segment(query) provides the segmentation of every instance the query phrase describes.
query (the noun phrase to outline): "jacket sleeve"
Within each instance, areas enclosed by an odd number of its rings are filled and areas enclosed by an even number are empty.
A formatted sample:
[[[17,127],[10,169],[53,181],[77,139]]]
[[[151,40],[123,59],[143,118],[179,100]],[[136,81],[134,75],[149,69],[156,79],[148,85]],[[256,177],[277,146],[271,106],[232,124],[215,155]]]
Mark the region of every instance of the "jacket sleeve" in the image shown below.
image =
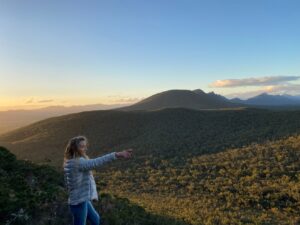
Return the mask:
[[[88,159],[82,158],[79,159],[79,170],[83,171],[92,170],[106,163],[114,160],[117,159],[116,156],[116,152],[112,152],[107,154],[106,154],[102,156],[92,159]]]

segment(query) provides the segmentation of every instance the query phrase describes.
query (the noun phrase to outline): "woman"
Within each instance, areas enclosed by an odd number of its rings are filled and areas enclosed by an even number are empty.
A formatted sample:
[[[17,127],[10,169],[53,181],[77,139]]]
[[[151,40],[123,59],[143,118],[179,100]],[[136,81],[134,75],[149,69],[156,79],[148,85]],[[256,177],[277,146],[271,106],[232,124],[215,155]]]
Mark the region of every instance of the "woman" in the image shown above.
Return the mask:
[[[66,147],[64,155],[64,162],[63,164],[65,180],[65,184],[68,191],[69,195],[68,201],[69,207],[73,216],[73,225],[85,225],[87,218],[92,225],[100,225],[100,216],[94,208],[91,201],[95,200],[98,201],[98,195],[95,182],[93,175],[92,170],[104,164],[119,158],[132,158],[132,150],[130,149],[119,152],[112,152],[96,158],[91,159],[86,155],[86,151],[88,146],[88,139],[84,136],[77,136],[70,139]]]

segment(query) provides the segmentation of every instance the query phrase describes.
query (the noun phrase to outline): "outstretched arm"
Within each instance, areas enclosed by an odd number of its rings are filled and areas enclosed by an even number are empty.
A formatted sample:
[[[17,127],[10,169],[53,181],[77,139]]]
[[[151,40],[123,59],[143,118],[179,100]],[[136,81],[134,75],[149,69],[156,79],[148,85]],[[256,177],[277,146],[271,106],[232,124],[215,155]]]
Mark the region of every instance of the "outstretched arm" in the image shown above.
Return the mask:
[[[92,159],[88,159],[80,158],[79,163],[79,168],[81,171],[92,170],[108,162],[115,160],[119,158],[131,158],[132,156],[132,149],[128,149],[120,152],[112,152],[96,158]]]
[[[84,171],[88,170],[92,170],[98,167],[99,167],[104,164],[113,160],[117,159],[116,152],[112,152],[107,154],[106,154],[102,156],[92,159],[88,159],[80,158],[79,161],[79,170]]]

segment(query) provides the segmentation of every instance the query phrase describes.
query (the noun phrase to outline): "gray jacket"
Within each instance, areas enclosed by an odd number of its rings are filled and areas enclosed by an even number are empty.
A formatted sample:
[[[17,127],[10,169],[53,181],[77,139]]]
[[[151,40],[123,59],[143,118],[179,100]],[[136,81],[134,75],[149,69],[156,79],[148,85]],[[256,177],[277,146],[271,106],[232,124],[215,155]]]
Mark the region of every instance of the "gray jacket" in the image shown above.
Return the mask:
[[[65,185],[69,193],[68,204],[75,205],[80,203],[86,200],[94,200],[94,199],[98,201],[98,195],[94,178],[91,170],[92,170],[104,164],[113,160],[117,159],[115,153],[117,152],[112,152],[105,155],[92,159],[86,159],[83,157],[71,159],[67,160],[64,166],[64,171]]]

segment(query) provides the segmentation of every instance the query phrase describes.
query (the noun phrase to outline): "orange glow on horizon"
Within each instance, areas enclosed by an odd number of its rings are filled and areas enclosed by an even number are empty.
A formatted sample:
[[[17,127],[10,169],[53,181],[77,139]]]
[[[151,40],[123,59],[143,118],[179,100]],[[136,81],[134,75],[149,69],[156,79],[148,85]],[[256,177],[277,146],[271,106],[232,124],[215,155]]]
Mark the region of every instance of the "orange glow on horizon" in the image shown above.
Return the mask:
[[[15,110],[22,110],[22,109],[26,110],[43,108],[51,106],[63,106],[67,107],[72,106],[78,106],[98,104],[108,105],[125,104],[132,104],[142,99],[143,98],[131,98],[129,97],[123,98],[112,96],[105,98],[84,98],[80,97],[68,98],[52,98],[54,99],[48,98],[37,97],[7,98],[0,98],[0,111]]]

